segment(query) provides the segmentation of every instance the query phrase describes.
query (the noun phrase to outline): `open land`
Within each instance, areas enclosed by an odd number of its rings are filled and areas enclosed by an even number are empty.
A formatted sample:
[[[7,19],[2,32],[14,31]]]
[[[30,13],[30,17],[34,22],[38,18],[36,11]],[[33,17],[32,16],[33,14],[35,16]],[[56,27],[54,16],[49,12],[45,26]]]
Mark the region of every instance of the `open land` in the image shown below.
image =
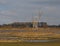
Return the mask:
[[[10,43],[4,42],[6,43],[1,42],[0,45],[1,46],[60,46],[60,42],[49,42],[43,43],[45,42],[41,43],[39,42],[35,43],[37,42],[31,42],[33,43],[29,42],[20,42],[14,43]]]
[[[56,39],[60,39],[60,28],[38,28],[38,30],[37,30],[34,28],[0,28],[0,42],[8,42],[6,41],[11,42],[15,41],[13,42],[15,42],[19,40],[19,41],[26,40],[47,40]]]

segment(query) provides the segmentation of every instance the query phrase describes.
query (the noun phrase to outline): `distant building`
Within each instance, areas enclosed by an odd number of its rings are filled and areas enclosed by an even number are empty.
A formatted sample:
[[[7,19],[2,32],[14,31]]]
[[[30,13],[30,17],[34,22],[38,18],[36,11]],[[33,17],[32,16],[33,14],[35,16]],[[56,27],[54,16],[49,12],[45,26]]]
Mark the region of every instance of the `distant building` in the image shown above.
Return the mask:
[[[41,27],[47,27],[48,26],[46,22],[39,22],[38,26]]]

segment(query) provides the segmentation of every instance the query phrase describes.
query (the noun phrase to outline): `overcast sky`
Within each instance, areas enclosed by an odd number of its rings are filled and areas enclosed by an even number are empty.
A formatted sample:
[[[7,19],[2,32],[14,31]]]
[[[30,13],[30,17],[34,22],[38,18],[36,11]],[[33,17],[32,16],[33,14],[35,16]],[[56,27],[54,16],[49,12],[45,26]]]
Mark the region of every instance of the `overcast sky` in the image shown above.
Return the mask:
[[[55,24],[53,25],[58,24],[60,24],[60,0],[0,0],[0,24],[9,23],[15,22],[28,21],[32,21],[32,16],[34,16],[39,15],[39,11],[41,11],[41,15],[42,15],[40,19],[41,22],[47,22],[49,24]]]

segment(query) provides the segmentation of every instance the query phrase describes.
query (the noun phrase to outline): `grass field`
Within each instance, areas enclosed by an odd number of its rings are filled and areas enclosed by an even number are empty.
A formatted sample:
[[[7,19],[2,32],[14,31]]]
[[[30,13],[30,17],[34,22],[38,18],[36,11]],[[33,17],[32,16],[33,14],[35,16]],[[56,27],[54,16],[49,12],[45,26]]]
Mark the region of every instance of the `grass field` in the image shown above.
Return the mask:
[[[60,42],[48,42],[44,43],[36,42],[38,43],[34,42],[36,43],[32,42],[34,43],[24,42],[19,42],[15,43],[0,43],[0,46],[60,46]]]

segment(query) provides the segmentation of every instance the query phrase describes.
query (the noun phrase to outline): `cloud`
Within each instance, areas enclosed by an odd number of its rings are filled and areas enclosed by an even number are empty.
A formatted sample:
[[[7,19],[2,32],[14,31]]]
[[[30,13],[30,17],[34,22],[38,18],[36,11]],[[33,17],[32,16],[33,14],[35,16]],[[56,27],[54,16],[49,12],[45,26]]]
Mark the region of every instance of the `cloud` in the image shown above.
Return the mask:
[[[16,12],[12,10],[8,11],[10,10],[5,10],[7,11],[0,11],[0,14],[5,15],[16,15]]]
[[[8,2],[4,0],[0,0],[0,4],[4,4]]]
[[[52,23],[55,23],[54,19],[57,17],[57,20],[56,21],[58,21],[59,20],[58,17],[60,17],[59,15],[60,15],[59,11],[60,12],[60,1],[59,0],[0,0],[0,5],[1,7],[0,7],[0,22],[3,23],[5,22],[5,23],[8,23],[8,22],[14,22],[14,21],[31,21],[32,20],[32,14],[33,16],[38,15],[37,11],[41,10],[41,11],[43,11],[43,13],[41,18],[41,21],[46,21],[46,18],[45,17],[51,18],[51,19],[49,19],[49,21],[48,22],[51,22],[51,25]],[[52,21],[51,19],[53,19]],[[7,18],[5,19],[5,18]],[[58,16],[58,17],[57,16]],[[3,18],[3,19],[2,19]],[[1,19],[2,19],[2,20]],[[54,22],[53,22],[54,21]]]

